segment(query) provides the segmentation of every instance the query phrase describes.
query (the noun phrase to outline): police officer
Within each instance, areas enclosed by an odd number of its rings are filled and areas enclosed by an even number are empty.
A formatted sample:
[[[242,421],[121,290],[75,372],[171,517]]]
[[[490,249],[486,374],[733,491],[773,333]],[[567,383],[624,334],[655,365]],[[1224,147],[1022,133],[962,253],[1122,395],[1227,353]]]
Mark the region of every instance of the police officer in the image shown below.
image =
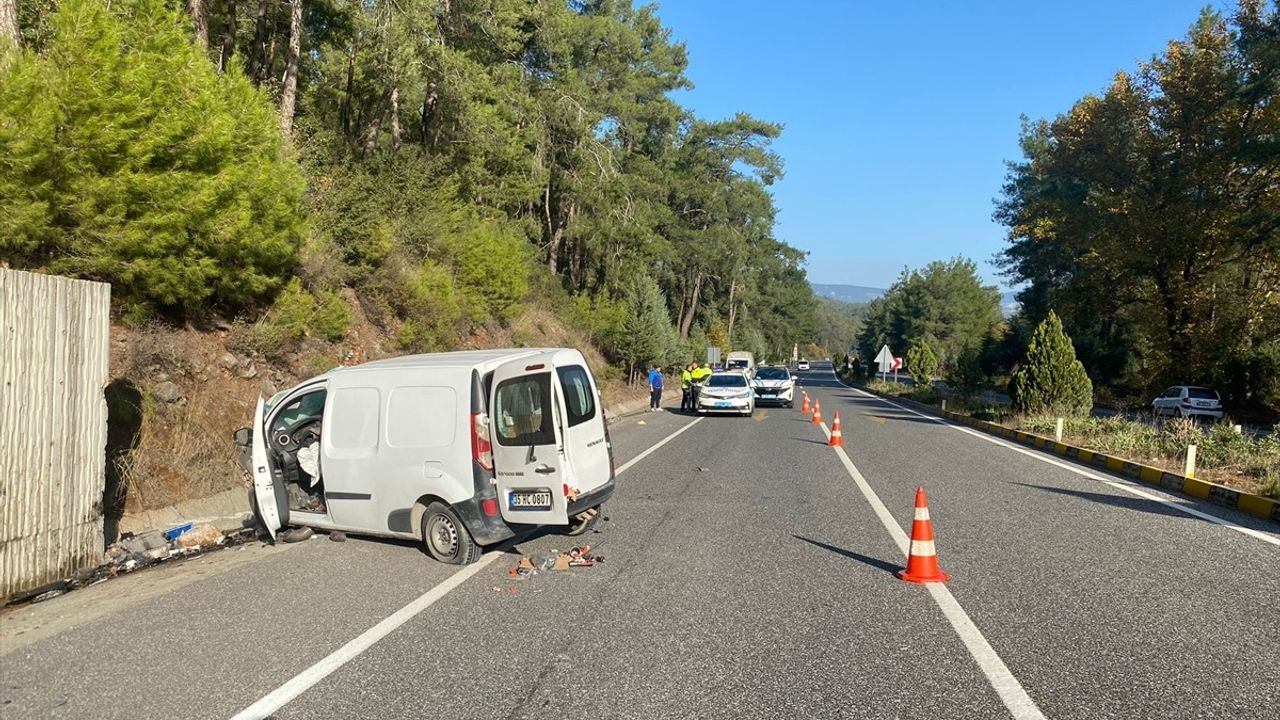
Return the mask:
[[[682,412],[693,409],[691,389],[693,363],[689,363],[681,372],[680,377],[681,382],[682,398],[680,408]]]

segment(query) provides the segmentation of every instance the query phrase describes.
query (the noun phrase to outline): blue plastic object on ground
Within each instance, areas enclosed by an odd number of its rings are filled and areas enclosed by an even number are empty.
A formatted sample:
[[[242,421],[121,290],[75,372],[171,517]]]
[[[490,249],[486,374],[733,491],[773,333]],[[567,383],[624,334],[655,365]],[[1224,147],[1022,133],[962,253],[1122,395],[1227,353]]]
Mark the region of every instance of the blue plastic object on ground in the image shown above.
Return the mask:
[[[188,532],[192,529],[193,523],[188,522],[170,529],[163,533],[163,537],[168,541],[171,541]]]

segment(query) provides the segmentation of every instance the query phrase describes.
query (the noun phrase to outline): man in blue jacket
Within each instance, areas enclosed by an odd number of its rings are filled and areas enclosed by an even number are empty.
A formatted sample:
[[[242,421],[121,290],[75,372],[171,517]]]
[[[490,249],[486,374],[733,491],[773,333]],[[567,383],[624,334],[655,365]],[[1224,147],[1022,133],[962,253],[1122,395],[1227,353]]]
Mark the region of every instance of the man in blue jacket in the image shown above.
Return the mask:
[[[664,386],[664,380],[661,366],[654,366],[649,375],[649,385],[651,389],[651,394],[650,411],[659,411],[661,408],[660,404],[662,391]]]

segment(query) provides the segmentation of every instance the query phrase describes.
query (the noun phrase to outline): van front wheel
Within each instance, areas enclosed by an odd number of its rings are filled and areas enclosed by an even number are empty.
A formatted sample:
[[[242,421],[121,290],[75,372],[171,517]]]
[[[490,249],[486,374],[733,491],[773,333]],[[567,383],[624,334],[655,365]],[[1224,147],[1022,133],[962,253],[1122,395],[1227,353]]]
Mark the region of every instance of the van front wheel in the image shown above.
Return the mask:
[[[465,525],[449,506],[440,502],[432,502],[427,507],[422,519],[422,537],[428,551],[433,558],[443,563],[465,565],[477,561],[482,553],[481,547],[475,543]]]

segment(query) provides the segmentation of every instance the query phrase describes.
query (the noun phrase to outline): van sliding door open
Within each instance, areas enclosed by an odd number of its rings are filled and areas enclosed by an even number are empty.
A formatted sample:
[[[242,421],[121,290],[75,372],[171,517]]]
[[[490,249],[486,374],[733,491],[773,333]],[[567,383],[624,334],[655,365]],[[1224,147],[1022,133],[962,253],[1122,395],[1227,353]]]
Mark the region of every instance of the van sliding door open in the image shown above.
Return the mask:
[[[568,525],[567,506],[568,474],[562,449],[563,443],[560,413],[556,407],[560,393],[551,354],[541,353],[501,365],[494,372],[489,407],[495,472],[500,510],[503,517],[508,523],[551,525]]]

